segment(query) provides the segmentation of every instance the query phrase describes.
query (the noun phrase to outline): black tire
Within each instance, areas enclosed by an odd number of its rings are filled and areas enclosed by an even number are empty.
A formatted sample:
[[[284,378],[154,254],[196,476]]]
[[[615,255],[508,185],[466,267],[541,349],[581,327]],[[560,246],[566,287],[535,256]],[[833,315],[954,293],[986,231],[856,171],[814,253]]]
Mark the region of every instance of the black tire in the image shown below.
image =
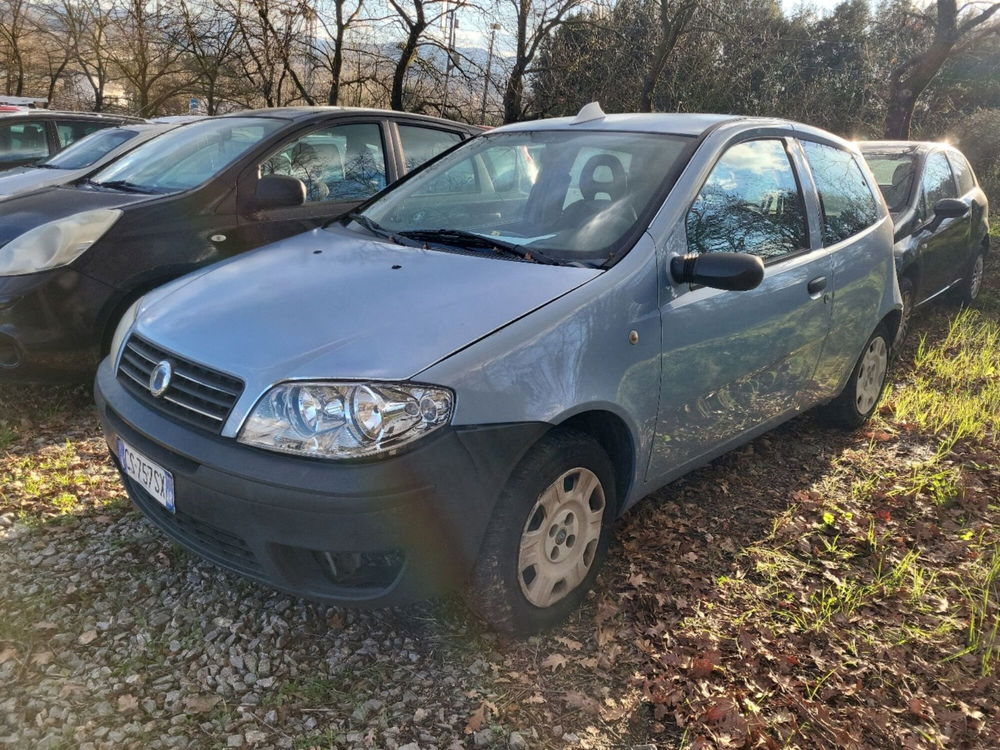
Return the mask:
[[[544,436],[515,470],[500,497],[489,525],[465,595],[468,605],[494,629],[515,635],[524,635],[548,629],[562,622],[580,603],[592,585],[605,556],[610,537],[610,529],[618,508],[613,465],[607,454],[593,438],[574,430],[557,429]],[[597,477],[603,494],[603,514],[597,539],[582,543],[571,554],[580,559],[590,559],[589,568],[580,582],[557,595],[563,597],[547,606],[538,606],[530,601],[524,589],[532,584],[531,566],[519,571],[522,540],[538,533],[538,549],[557,544],[558,537],[548,533],[564,519],[574,514],[560,510],[535,525],[544,493],[563,475],[579,469],[588,471]],[[576,537],[563,533],[563,548],[569,556]],[[590,493],[591,512],[595,513],[593,504],[601,500],[596,489]],[[565,480],[576,483],[583,474],[570,474]],[[568,556],[564,561],[556,560],[551,566],[573,562]],[[588,534],[594,532],[597,521],[593,518]],[[575,484],[567,492],[578,488]]]
[[[980,248],[970,261],[969,266],[964,278],[956,288],[955,298],[961,306],[971,306],[977,298],[981,290],[984,277],[985,254],[985,248]]]
[[[830,402],[817,410],[817,415],[825,424],[849,430],[857,429],[865,423],[875,411],[882,396],[888,378],[890,347],[890,337],[884,324],[880,324],[867,341],[842,392]],[[866,403],[873,391],[874,379],[868,379],[866,370],[865,382],[861,384],[868,387],[859,388],[859,380],[862,376],[862,367],[873,346],[878,346],[878,339],[885,353],[885,361],[882,369],[881,380],[877,385],[877,394],[869,407]],[[864,403],[858,405],[863,391],[869,394]]]
[[[898,353],[901,349],[909,332],[913,309],[914,297],[914,286],[912,280],[905,276],[899,279],[899,287],[903,305],[898,329],[893,344],[894,353]]]

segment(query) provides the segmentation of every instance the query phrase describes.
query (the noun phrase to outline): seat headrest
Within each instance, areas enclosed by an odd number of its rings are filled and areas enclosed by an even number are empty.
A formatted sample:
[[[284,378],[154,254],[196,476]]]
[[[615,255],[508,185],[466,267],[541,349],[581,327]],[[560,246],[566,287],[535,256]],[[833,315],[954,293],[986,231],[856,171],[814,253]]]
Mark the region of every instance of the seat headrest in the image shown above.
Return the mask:
[[[604,193],[613,201],[625,194],[627,187],[627,177],[623,166],[618,158],[610,154],[598,154],[589,158],[582,168],[580,175],[580,190],[584,198],[588,200],[594,200],[598,194]],[[597,179],[597,172],[605,167],[610,175],[610,179]]]

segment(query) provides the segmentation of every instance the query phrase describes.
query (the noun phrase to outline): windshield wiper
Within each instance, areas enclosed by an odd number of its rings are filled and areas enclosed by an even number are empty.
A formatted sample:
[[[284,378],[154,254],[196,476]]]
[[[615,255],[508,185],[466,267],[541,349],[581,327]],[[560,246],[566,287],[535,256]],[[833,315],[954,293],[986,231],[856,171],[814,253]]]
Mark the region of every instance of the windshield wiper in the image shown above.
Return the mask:
[[[86,183],[94,186],[127,192],[146,194],[152,194],[155,192],[134,184],[126,180],[118,180],[106,182],[98,182],[88,179]]]
[[[372,234],[382,238],[387,239],[397,244],[401,244],[393,233],[383,227],[372,219],[365,215],[353,210],[336,221],[347,222],[352,221],[358,223]]]
[[[519,245],[496,238],[458,229],[437,229],[433,230],[413,230],[398,232],[402,236],[420,241],[428,241],[453,246],[482,248],[514,256],[526,261],[552,265],[561,265],[561,263],[535,250],[525,250]]]

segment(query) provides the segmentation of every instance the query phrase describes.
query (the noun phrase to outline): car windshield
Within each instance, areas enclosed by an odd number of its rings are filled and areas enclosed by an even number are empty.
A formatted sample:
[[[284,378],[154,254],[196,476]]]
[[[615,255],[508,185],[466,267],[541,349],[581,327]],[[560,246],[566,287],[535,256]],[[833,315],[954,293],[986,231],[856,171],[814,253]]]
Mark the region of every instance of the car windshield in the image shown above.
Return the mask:
[[[80,169],[90,166],[103,157],[115,148],[138,135],[140,131],[124,128],[110,128],[100,130],[81,139],[47,160],[40,164],[44,167],[69,170]]]
[[[474,139],[376,200],[359,215],[359,223],[371,230],[428,244],[503,251],[530,259],[598,265],[608,261],[647,210],[691,138],[682,136],[626,132],[542,130],[490,134]]]
[[[93,176],[91,183],[112,188],[152,193],[172,193],[184,191],[201,185],[286,123],[277,119],[254,117],[225,117],[197,122],[177,128],[142,145]]]
[[[880,189],[891,212],[898,212],[904,209],[909,196],[915,172],[915,161],[912,154],[883,152],[862,152],[878,183]]]

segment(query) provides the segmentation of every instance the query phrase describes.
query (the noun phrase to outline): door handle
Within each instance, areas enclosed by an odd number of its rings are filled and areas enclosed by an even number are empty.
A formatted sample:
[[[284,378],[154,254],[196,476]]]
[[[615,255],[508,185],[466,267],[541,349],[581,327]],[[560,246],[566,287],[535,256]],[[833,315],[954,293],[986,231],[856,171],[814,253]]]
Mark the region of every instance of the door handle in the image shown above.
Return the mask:
[[[809,281],[807,285],[807,290],[810,295],[817,295],[825,289],[827,285],[827,278],[824,276],[820,276]]]

